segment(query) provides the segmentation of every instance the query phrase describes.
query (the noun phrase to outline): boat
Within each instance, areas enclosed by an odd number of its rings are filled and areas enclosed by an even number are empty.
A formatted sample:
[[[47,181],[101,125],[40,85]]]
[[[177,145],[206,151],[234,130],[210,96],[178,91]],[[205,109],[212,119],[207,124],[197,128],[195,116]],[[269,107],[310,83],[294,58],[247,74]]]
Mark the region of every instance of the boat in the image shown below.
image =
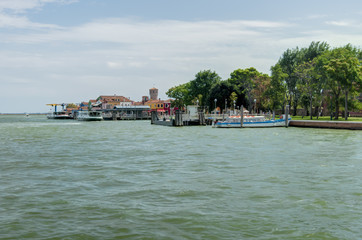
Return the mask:
[[[72,119],[72,118],[69,114],[64,111],[60,111],[58,112],[50,112],[47,114],[47,118],[50,119]]]
[[[102,113],[97,111],[79,111],[77,115],[77,120],[82,121],[99,121],[103,120]]]
[[[273,127],[285,127],[286,125],[285,115],[280,115],[282,116],[278,119],[269,119],[267,118],[263,115],[247,115],[243,116],[243,126],[241,126],[241,116],[239,115],[233,115],[235,116],[231,116],[227,117],[224,121],[218,121],[214,122],[213,127],[220,128],[252,128]],[[288,116],[287,126],[289,125],[289,121],[291,120],[290,116]]]
[[[65,111],[65,108],[66,104],[62,103],[64,104],[47,104],[47,106],[52,106],[54,109],[54,111],[52,111],[47,114],[47,118],[50,119],[73,119],[73,118],[70,114]],[[62,110],[61,111],[57,111],[57,106],[62,106]]]

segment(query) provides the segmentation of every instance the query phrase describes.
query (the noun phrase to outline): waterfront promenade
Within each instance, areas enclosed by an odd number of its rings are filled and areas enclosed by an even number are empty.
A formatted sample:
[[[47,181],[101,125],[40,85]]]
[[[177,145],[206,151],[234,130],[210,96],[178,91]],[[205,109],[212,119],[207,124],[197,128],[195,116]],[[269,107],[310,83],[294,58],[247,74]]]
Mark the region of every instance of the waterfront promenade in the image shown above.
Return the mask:
[[[316,128],[320,128],[339,129],[361,130],[362,130],[362,122],[339,121],[327,121],[307,120],[291,120],[289,124],[290,127],[299,127]]]

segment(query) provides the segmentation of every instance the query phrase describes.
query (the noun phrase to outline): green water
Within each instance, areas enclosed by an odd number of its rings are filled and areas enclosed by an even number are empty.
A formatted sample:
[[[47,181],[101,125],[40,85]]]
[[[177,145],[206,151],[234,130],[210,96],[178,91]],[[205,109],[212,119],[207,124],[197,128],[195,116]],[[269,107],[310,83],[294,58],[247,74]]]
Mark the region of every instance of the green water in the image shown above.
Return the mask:
[[[362,239],[362,131],[290,128],[252,129],[214,129],[210,127],[189,127],[177,128],[154,126],[147,121],[115,121],[87,122],[47,120],[45,116],[0,116],[0,239]]]

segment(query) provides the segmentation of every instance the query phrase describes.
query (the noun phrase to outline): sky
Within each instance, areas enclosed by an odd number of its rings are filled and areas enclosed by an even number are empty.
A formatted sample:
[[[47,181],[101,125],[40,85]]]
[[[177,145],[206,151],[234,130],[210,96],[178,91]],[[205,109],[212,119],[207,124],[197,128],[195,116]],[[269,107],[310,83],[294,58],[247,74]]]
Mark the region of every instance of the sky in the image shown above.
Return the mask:
[[[235,69],[254,67],[261,72],[270,74],[270,69],[287,49],[307,47],[313,41],[325,41],[332,47],[340,47],[349,43],[360,48],[362,43],[362,0],[312,0],[295,1],[285,0],[130,0],[0,0],[0,113],[42,113],[51,110],[46,104],[53,103],[78,103],[96,98],[101,95],[119,95],[131,98],[134,101],[140,101],[142,96],[147,96],[151,87],[159,88],[159,98],[166,99],[166,92],[169,88],[193,80],[199,71],[210,70],[214,71],[225,81]]]

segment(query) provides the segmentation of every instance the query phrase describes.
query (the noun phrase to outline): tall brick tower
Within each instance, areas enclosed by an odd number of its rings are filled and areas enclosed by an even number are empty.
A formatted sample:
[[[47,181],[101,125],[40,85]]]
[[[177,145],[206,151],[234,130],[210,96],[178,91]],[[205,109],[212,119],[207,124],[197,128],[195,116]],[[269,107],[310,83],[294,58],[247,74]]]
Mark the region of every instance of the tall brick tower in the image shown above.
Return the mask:
[[[149,91],[151,101],[152,100],[158,100],[158,89],[156,88],[151,88]]]

